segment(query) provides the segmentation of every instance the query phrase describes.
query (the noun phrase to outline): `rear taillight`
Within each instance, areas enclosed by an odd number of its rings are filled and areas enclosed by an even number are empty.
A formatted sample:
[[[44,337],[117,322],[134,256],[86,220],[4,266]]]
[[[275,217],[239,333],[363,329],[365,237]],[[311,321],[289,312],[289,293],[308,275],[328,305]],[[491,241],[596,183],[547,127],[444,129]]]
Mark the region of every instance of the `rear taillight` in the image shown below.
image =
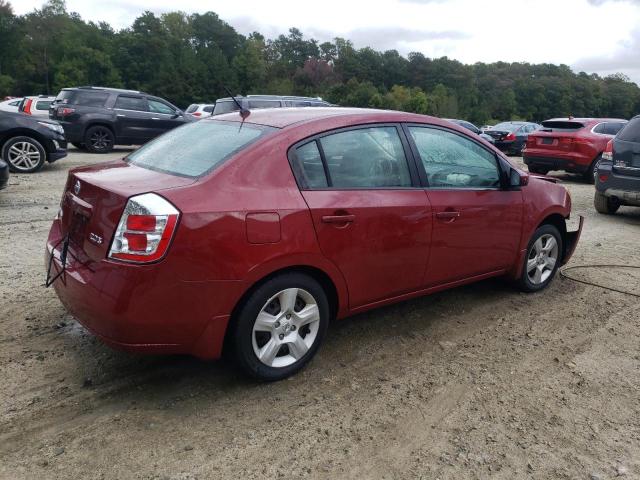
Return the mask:
[[[511,132],[504,138],[504,140],[509,141],[514,141],[516,140],[516,136],[515,133]]]
[[[67,107],[59,107],[57,111],[59,116],[64,117],[70,115],[75,112],[75,109]]]
[[[613,147],[613,139],[609,140],[602,155],[602,159],[608,161],[613,161],[614,148]]]
[[[200,112],[195,112],[191,114],[194,116],[199,117],[203,114]]]
[[[25,102],[23,109],[23,113],[30,115],[31,115],[31,106],[33,102],[33,100],[31,99],[27,99]]]
[[[108,258],[137,263],[148,263],[161,259],[166,253],[177,226],[180,213],[175,207],[166,200],[158,195],[151,193],[131,197],[128,201],[117,228],[114,237],[109,253]]]

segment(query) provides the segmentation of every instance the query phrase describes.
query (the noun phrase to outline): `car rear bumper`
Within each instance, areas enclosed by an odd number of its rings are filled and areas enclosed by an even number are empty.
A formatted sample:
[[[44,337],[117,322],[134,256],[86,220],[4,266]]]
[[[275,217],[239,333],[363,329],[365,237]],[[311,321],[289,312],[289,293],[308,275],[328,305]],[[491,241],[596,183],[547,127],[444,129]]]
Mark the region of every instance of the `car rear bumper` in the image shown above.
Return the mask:
[[[0,159],[0,189],[1,189],[5,188],[8,182],[9,176],[9,168],[7,163]]]
[[[608,197],[615,197],[620,204],[632,206],[640,206],[640,168],[637,172],[633,168],[633,174],[625,173],[612,169],[611,163],[607,162],[601,164],[598,170],[598,179],[596,183],[596,190]],[[607,180],[602,181],[603,177]]]
[[[566,244],[565,247],[565,253],[562,260],[562,265],[565,265],[571,258],[575,250],[580,239],[584,223],[584,218],[581,214],[579,217],[579,224],[577,230],[573,231],[567,231],[565,239]]]
[[[188,282],[176,279],[173,271],[162,262],[150,265],[132,265],[106,260],[95,262],[83,257],[82,252],[70,250],[66,260],[66,269],[62,269],[61,254],[63,238],[57,218],[50,231],[45,254],[46,267],[51,260],[51,274],[64,273],[52,283],[57,295],[68,312],[92,333],[112,347],[130,352],[164,354],[189,354],[206,359],[214,359],[220,356],[230,312],[219,314],[216,310],[216,304],[225,304],[224,298],[237,296],[242,287],[242,282],[234,281]]]
[[[48,162],[52,163],[58,160],[67,156],[67,144],[66,140],[51,140],[47,157]]]
[[[554,153],[553,156],[549,156],[549,152],[540,153],[527,147],[523,153],[524,163],[529,166],[540,167],[550,170],[560,170],[575,173],[585,173],[589,168],[591,164],[591,160],[579,154],[567,153]]]

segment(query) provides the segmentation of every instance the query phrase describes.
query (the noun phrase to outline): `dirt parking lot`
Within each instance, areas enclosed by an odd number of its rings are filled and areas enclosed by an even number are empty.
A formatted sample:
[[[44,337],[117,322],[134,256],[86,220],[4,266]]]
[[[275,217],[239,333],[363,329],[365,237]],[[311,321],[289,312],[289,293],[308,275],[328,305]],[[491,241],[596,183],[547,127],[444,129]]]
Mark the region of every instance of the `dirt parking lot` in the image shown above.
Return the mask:
[[[183,357],[144,357],[113,351],[95,340],[66,313],[52,290],[44,288],[43,248],[51,220],[56,213],[68,168],[122,156],[124,150],[105,156],[87,155],[72,149],[68,157],[34,175],[12,175],[8,189],[0,192],[0,477],[8,479],[191,479],[314,478],[391,479],[422,478],[579,479],[640,478],[640,300],[558,277],[546,292],[523,295],[503,281],[493,280],[393,306],[334,323],[318,356],[304,372],[284,382],[263,385],[243,378],[228,362],[205,362]],[[623,208],[612,218],[596,214],[592,206],[593,188],[570,175],[558,175],[572,193],[575,213],[586,215],[585,231],[571,265],[606,264],[640,265],[640,209]],[[640,293],[640,270],[595,268],[570,272],[581,278]]]

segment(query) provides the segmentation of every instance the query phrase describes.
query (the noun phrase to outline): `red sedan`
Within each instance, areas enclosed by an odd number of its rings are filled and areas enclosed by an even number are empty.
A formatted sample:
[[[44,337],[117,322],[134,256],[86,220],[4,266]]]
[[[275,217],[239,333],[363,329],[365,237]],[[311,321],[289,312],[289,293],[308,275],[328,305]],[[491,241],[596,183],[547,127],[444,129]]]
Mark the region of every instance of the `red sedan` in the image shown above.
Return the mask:
[[[221,115],[173,130],[120,160],[70,171],[58,216],[53,223],[47,244],[48,277],[63,304],[83,325],[110,345],[131,351],[192,354],[209,360],[220,357],[223,346],[232,348],[240,365],[249,373],[267,381],[283,378],[302,368],[318,350],[330,320],[491,277],[504,276],[515,280],[524,291],[538,291],[549,285],[559,266],[569,260],[581,232],[568,232],[565,223],[571,212],[571,200],[565,188],[548,179],[529,175],[512,165],[503,154],[467,130],[440,119],[407,113],[339,108],[259,109],[244,119],[237,113]]]
[[[553,119],[542,122],[542,129],[529,135],[523,155],[524,162],[528,165],[529,171],[545,175],[552,170],[563,170],[569,172],[582,174],[586,181],[593,183],[596,172],[607,144],[628,121],[619,119],[574,118],[565,118]]]

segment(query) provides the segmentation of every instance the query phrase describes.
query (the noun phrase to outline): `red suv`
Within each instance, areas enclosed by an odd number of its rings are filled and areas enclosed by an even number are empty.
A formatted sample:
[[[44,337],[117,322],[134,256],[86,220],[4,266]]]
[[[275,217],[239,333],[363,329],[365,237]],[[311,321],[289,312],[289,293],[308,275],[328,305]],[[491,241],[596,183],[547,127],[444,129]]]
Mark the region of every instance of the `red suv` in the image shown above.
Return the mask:
[[[53,222],[47,245],[48,276],[63,304],[79,321],[108,344],[131,351],[190,354],[209,359],[220,357],[223,346],[232,348],[240,365],[249,373],[267,381],[283,378],[300,369],[316,353],[330,321],[384,305],[491,277],[504,276],[515,280],[526,291],[538,291],[549,285],[559,266],[569,260],[581,231],[567,232],[565,222],[572,210],[567,189],[551,180],[530,175],[511,165],[504,155],[474,134],[447,121],[409,113],[338,108],[260,110],[216,116],[171,131],[120,160],[70,171],[57,218]]]
[[[570,117],[547,120],[541,123],[543,128],[529,135],[523,155],[523,159],[530,172],[546,175],[550,170],[563,170],[569,172],[582,174],[587,181],[593,183],[595,172],[608,142],[628,121],[619,119],[574,118]]]

